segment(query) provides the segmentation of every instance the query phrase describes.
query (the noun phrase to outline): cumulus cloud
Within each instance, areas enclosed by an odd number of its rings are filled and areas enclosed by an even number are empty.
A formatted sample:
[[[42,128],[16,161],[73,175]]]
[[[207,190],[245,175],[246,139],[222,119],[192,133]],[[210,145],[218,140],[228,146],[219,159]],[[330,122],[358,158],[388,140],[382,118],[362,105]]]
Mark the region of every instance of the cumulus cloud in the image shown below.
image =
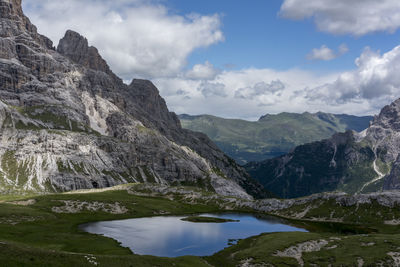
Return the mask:
[[[356,36],[361,36],[369,33],[378,32],[387,32],[394,33],[400,26],[400,2],[397,0],[382,0],[378,1],[374,0],[306,0],[285,0],[282,5],[279,13],[282,17],[297,20],[312,18],[318,29],[325,32],[336,34],[350,34]]]
[[[186,77],[190,79],[212,79],[220,72],[209,62],[207,61],[203,64],[198,64],[194,65],[192,69],[186,72]]]
[[[319,48],[316,48],[312,49],[311,53],[308,54],[307,57],[308,60],[321,60],[328,61],[336,58],[335,52],[331,49],[326,46],[327,45],[323,45]]]
[[[363,115],[376,113],[383,105],[400,96],[400,48],[398,47],[382,55],[378,52],[366,49],[357,60],[355,70],[340,74],[336,73],[322,75],[297,69],[281,71],[269,69],[256,69],[252,68],[239,70],[227,69],[223,71],[216,69],[209,61],[195,65],[189,70],[185,71],[186,59],[194,50],[223,41],[220,17],[216,15],[176,15],[162,5],[163,1],[141,0],[84,0],[53,1],[49,0],[23,0],[24,8],[41,33],[46,34],[54,40],[59,40],[67,29],[75,30],[86,36],[91,44],[97,47],[116,73],[126,80],[136,77],[151,78],[167,102],[170,109],[178,113],[201,114],[208,113],[224,117],[254,119],[267,113],[317,111]],[[336,33],[348,33],[359,35],[375,31],[394,31],[397,27],[385,27],[385,23],[370,23],[373,27],[368,29],[368,19],[375,21],[383,11],[381,6],[376,9],[368,16],[362,17],[369,12],[361,9],[359,3],[365,3],[365,9],[369,10],[375,1],[370,0],[358,1],[331,0],[321,1],[313,0],[307,1],[285,0],[281,12],[282,16],[298,19],[313,17],[321,30]],[[345,53],[349,50],[345,44],[336,49],[331,49],[325,46],[315,50],[314,59],[328,59]],[[395,10],[394,1],[382,0],[382,5]],[[395,22],[393,12],[389,12],[388,21]],[[297,4],[300,10],[292,10]],[[343,18],[339,15],[344,9]]]
[[[166,7],[154,1],[132,0],[116,0],[112,1],[100,0],[71,0],[65,1],[43,0],[23,0],[24,10],[38,28],[40,32],[48,36],[57,43],[67,29],[75,30],[88,38],[90,44],[96,46],[115,72],[125,79],[136,77],[150,78],[168,76],[175,76],[185,66],[187,57],[196,49],[209,46],[224,40],[221,25],[220,16],[216,14],[210,15],[189,14],[185,16],[174,14]],[[192,76],[199,76],[209,74],[203,71],[208,67],[206,62],[205,68],[200,66],[193,70]]]
[[[254,99],[255,97],[259,97],[261,96],[274,94],[280,92],[285,89],[285,85],[279,80],[275,80],[277,81],[271,81],[271,83],[259,82],[249,87],[241,88],[235,91],[235,98],[250,99]]]
[[[356,60],[354,70],[341,73],[335,73],[324,75],[318,75],[309,71],[304,71],[296,69],[283,71],[279,71],[268,69],[250,69],[223,71],[210,80],[204,81],[180,78],[168,79],[159,79],[155,81],[167,99],[171,109],[179,113],[199,114],[210,113],[218,116],[249,119],[256,119],[261,115],[268,113],[278,113],[283,111],[292,112],[302,112],[306,111],[313,112],[321,111],[335,113],[344,113],[360,115],[375,114],[385,105],[400,97],[400,45],[385,53],[366,48]],[[180,88],[186,92],[190,99],[184,100],[182,96],[175,94],[176,88]]]
[[[343,73],[333,82],[305,90],[307,91],[306,97],[311,100],[322,100],[328,103],[336,105],[346,103],[358,101],[367,101],[374,102],[381,106],[396,98],[400,97],[400,45],[391,50],[381,55],[379,52],[375,52],[367,48],[363,52],[360,57],[356,59],[356,69],[352,71]]]
[[[307,55],[307,59],[310,60],[318,60],[329,61],[341,56],[346,53],[347,53],[349,49],[348,48],[346,44],[339,45],[338,52],[336,52],[325,45],[323,45],[319,48],[315,48]]]
[[[225,85],[221,83],[202,82],[198,88],[198,90],[202,93],[204,97],[209,98],[207,97],[212,97],[216,96],[221,97],[226,97],[227,95],[225,91]]]
[[[154,82],[165,98],[171,110],[179,114],[183,113],[192,114],[211,114],[231,118],[240,118],[254,120],[267,113],[278,113],[283,111],[294,112],[303,112],[308,111],[312,112],[323,111],[337,113],[347,112],[353,114],[370,114],[372,109],[368,103],[353,103],[349,102],[342,105],[327,105],[324,100],[307,98],[308,88],[315,88],[322,84],[333,83],[338,76],[337,72],[327,75],[316,75],[311,72],[296,69],[283,71],[278,71],[270,69],[252,69],[222,71],[212,80],[195,80],[182,77],[154,79]],[[184,91],[185,95],[177,94],[177,89]]]

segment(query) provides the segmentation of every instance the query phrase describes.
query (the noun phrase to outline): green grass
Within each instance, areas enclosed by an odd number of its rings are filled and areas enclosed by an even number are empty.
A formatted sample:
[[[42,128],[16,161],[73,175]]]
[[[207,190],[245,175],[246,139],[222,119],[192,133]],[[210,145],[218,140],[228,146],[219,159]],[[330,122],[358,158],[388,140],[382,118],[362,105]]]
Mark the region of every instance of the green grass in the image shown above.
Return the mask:
[[[48,106],[42,106],[20,107],[14,107],[14,109],[23,115],[31,119],[39,121],[46,124],[46,126],[38,126],[31,123],[26,124],[21,121],[17,121],[15,125],[16,129],[27,130],[38,130],[51,128],[53,130],[67,130],[75,132],[84,132],[97,135],[101,135],[99,133],[83,123],[72,120],[65,115],[56,114],[54,110],[63,109],[70,109],[70,107],[59,105],[52,105]]]
[[[133,218],[151,216],[164,212],[175,214],[188,214],[217,211],[220,209],[216,206],[204,205],[192,205],[179,203],[161,198],[140,197],[129,194],[125,191],[111,191],[107,192],[88,194],[65,194],[49,195],[34,197],[37,201],[35,205],[26,207],[13,205],[4,203],[0,204],[0,218],[11,217],[20,217],[22,216],[36,218],[36,221],[27,223],[21,223],[11,227],[8,225],[0,224],[0,240],[4,239],[18,243],[22,243],[40,248],[79,253],[106,254],[117,255],[127,255],[132,254],[125,248],[119,247],[117,243],[110,239],[85,233],[79,230],[77,226],[84,223],[102,220]],[[113,203],[117,202],[129,209],[126,214],[116,215],[100,212],[83,211],[77,214],[61,214],[53,213],[51,209],[54,206],[63,206],[62,200],[71,200],[80,201]]]
[[[315,252],[304,253],[302,257],[306,265],[315,264],[322,266],[355,266],[358,258],[362,258],[367,266],[382,262],[390,266],[391,259],[387,252],[400,252],[400,229],[396,226],[382,225],[382,220],[400,217],[399,207],[386,208],[374,203],[352,207],[338,206],[335,202],[311,203],[316,207],[306,214],[305,219],[330,215],[333,211],[344,219],[344,223],[332,223],[314,222],[307,220],[287,220],[289,224],[307,229],[312,232],[296,232],[263,234],[245,239],[209,257],[190,257],[168,258],[134,255],[129,249],[121,247],[115,240],[98,235],[89,234],[79,229],[79,225],[90,222],[154,216],[167,213],[173,215],[187,215],[195,221],[209,221],[209,218],[192,216],[191,214],[221,212],[226,209],[216,200],[206,202],[198,201],[185,202],[180,195],[164,197],[147,197],[130,193],[126,190],[121,190],[86,194],[82,193],[46,195],[31,195],[29,199],[35,198],[36,203],[30,206],[20,206],[7,203],[0,203],[0,261],[2,266],[91,266],[86,257],[93,257],[100,266],[235,266],[250,258],[252,264],[270,263],[276,266],[297,266],[297,261],[293,258],[274,256],[275,252],[307,241],[324,239],[329,241],[328,247],[336,247]],[[65,205],[62,201],[78,201],[112,203],[117,202],[128,209],[127,214],[112,214],[101,211],[83,210],[74,214],[53,213],[52,208]],[[302,211],[306,206],[300,205],[282,212],[283,215]],[[1,196],[0,200],[22,199],[22,196]],[[126,186],[132,190],[140,189],[138,186]],[[205,192],[206,196],[211,196],[209,192]],[[330,239],[335,236],[340,239]],[[251,211],[240,209],[239,211]],[[378,211],[381,217],[377,216]]]
[[[291,113],[283,113],[275,115],[267,115],[263,117],[258,121],[249,121],[234,119],[226,119],[208,115],[195,116],[183,115],[179,116],[183,127],[194,131],[202,132],[209,136],[224,152],[241,164],[244,164],[250,161],[259,161],[286,153],[294,147],[298,145],[320,140],[331,136],[337,132],[343,132],[349,129],[360,131],[368,127],[372,117],[360,117],[319,113],[314,114],[308,113],[299,114]]]
[[[211,192],[215,192],[215,190],[212,185],[211,182],[211,178],[209,177],[207,177],[203,179],[200,178],[195,180],[189,181],[191,180],[176,181],[171,184],[171,185],[176,186],[180,186],[178,185],[190,187],[199,188],[206,191]]]
[[[357,266],[357,259],[362,258],[366,266],[375,266],[381,261],[384,265],[382,266],[392,266],[393,262],[387,254],[389,252],[399,251],[400,240],[398,235],[349,235],[345,236],[341,235],[310,233],[292,232],[290,233],[280,233],[264,234],[239,241],[238,245],[228,248],[206,259],[212,266],[238,266],[238,264],[247,259],[252,259],[251,264],[263,264],[268,263],[277,266],[298,266],[297,262],[294,258],[273,256],[276,251],[283,251],[288,247],[312,240],[325,240],[329,241],[328,245],[324,247],[319,251],[303,253],[302,257],[307,267],[312,265],[319,266]],[[332,237],[339,238],[338,240],[330,238]]]

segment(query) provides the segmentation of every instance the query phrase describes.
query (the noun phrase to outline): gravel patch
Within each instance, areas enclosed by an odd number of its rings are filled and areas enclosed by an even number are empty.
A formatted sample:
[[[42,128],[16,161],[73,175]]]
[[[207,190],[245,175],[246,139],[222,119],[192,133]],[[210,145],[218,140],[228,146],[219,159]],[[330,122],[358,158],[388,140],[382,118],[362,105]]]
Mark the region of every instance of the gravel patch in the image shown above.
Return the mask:
[[[314,240],[301,243],[298,244],[294,246],[292,246],[282,251],[278,251],[272,256],[283,257],[288,257],[295,258],[299,264],[300,266],[304,266],[304,262],[302,258],[302,254],[305,252],[312,252],[319,251],[329,243],[327,240],[322,239],[320,240]]]
[[[108,213],[115,214],[123,214],[127,212],[128,210],[127,208],[121,205],[117,202],[113,203],[94,202],[78,201],[61,201],[64,205],[65,206],[60,206],[52,207],[52,211],[56,213],[79,213],[85,211],[90,211],[94,212],[101,211]]]

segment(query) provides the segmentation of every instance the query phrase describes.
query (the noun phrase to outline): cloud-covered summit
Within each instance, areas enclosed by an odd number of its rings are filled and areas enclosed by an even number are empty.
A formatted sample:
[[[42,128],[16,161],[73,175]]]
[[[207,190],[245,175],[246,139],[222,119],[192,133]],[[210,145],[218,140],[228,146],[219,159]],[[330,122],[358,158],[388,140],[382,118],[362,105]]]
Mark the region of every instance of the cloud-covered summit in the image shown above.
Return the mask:
[[[126,80],[136,77],[152,78],[156,77],[175,76],[185,67],[187,58],[193,51],[199,48],[206,47],[225,40],[221,29],[221,20],[219,14],[205,15],[200,15],[192,13],[185,16],[174,14],[165,6],[155,1],[127,0],[106,1],[102,0],[71,0],[65,1],[43,0],[24,0],[23,4],[26,12],[42,33],[49,37],[56,43],[68,29],[73,29],[89,39],[90,44],[98,48],[113,70]]]

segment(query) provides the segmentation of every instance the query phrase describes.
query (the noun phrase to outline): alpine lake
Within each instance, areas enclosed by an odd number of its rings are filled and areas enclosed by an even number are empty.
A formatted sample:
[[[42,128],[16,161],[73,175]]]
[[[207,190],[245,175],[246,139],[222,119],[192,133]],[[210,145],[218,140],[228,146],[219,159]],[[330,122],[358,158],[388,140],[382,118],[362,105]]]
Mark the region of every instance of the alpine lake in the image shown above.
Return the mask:
[[[98,234],[115,239],[124,247],[128,247],[133,253],[141,255],[149,255],[165,257],[176,257],[188,255],[201,256],[209,256],[229,246],[236,244],[238,240],[258,235],[262,233],[283,232],[306,232],[306,230],[289,225],[282,220],[268,216],[263,216],[250,214],[232,213],[221,213],[219,214],[201,214],[189,217],[181,216],[160,216],[131,219],[97,222],[81,225],[80,228],[85,231],[94,234]]]

